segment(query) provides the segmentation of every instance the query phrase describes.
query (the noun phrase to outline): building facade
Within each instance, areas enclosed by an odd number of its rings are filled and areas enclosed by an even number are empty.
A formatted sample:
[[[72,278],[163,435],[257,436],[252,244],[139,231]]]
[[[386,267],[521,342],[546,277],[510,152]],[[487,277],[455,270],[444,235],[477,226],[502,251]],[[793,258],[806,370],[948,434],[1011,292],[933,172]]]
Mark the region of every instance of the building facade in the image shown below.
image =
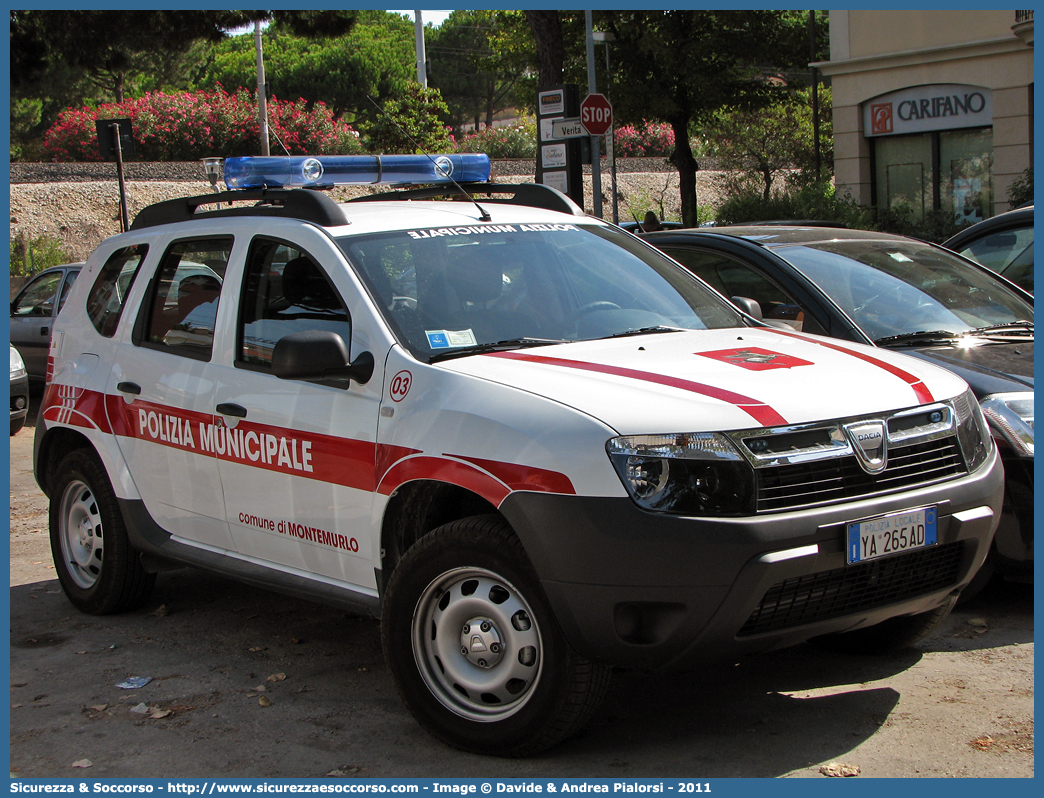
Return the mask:
[[[831,10],[830,15],[830,62],[815,64],[832,82],[836,185],[842,193],[847,192],[859,203],[885,209],[907,208],[918,219],[932,209],[952,212],[957,220],[973,222],[1008,209],[1007,190],[1033,163],[1033,11],[983,10]]]

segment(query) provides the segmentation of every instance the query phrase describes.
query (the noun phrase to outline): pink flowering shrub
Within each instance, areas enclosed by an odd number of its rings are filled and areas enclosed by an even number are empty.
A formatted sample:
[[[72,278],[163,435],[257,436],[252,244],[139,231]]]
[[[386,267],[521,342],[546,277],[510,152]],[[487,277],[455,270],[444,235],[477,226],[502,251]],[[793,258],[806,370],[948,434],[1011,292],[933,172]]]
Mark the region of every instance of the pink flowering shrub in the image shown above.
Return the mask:
[[[668,157],[674,149],[675,140],[674,133],[670,125],[663,123],[650,123],[646,122],[639,126],[627,125],[615,129],[614,143],[617,157]]]
[[[260,129],[254,97],[243,88],[231,94],[220,87],[216,90],[168,94],[156,92],[123,102],[63,111],[45,135],[44,147],[54,161],[100,161],[95,123],[96,119],[129,118],[132,123],[138,159],[149,161],[189,161],[211,156],[260,155]],[[309,109],[304,100],[286,103],[274,98],[268,102],[271,154],[284,152],[279,141],[293,154],[351,154],[363,152],[358,135],[348,124],[335,119],[325,104],[317,103]]]
[[[537,146],[536,127],[535,122],[525,122],[511,127],[487,127],[464,134],[459,140],[454,139],[455,152],[473,152],[486,153],[491,158],[535,158]]]

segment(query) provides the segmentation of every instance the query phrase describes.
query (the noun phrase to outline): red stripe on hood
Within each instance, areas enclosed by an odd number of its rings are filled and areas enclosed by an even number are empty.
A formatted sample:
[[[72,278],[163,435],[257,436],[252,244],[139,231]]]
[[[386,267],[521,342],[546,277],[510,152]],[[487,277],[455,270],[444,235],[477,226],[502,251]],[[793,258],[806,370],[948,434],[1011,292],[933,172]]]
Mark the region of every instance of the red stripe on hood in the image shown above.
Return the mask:
[[[499,352],[484,355],[488,357],[498,357],[548,365],[601,373],[653,383],[691,392],[732,404],[743,410],[763,426],[774,426],[788,423],[777,411],[761,401],[720,388],[665,375],[590,362],[556,358],[517,352]]]
[[[892,364],[871,355],[854,351],[843,346],[823,340],[781,330],[777,328],[764,328],[764,331],[770,332],[786,337],[796,338],[806,342],[822,346],[835,351],[841,352],[876,366],[905,381],[911,386],[920,403],[929,403],[935,401],[934,397],[926,385],[916,376]]]

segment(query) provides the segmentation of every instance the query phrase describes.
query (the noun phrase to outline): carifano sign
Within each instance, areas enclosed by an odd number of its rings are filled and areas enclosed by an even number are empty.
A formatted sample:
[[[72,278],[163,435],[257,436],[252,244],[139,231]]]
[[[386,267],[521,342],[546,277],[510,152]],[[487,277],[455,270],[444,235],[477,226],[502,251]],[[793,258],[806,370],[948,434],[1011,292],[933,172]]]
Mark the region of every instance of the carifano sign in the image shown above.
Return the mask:
[[[974,127],[984,127],[993,125],[992,108],[992,91],[988,88],[958,84],[933,84],[904,89],[879,96],[863,103],[863,127],[865,137],[905,134]]]

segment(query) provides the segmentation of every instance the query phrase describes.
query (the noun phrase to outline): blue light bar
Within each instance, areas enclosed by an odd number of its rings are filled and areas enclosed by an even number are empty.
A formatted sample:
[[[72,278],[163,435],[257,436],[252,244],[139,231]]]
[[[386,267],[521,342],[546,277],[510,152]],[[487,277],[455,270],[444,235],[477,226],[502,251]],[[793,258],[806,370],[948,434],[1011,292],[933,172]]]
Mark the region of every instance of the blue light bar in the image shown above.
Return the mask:
[[[481,154],[433,155],[327,156],[233,157],[224,160],[224,181],[228,189],[289,188],[359,184],[401,185],[485,182],[489,180],[491,172],[489,156]]]

